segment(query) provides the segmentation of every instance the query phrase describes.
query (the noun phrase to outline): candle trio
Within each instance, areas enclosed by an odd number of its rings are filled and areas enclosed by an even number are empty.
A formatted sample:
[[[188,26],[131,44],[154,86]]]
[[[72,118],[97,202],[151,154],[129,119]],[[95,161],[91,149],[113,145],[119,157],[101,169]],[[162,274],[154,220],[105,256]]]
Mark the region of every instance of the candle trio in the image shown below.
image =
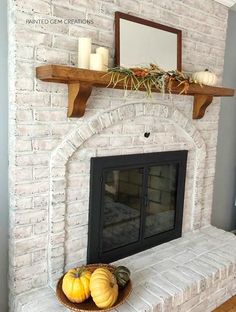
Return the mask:
[[[92,43],[91,38],[79,38],[78,55],[78,67],[81,68],[94,70],[103,71],[107,71],[108,69],[108,65],[109,53],[107,48],[101,47],[100,47],[96,49],[96,53],[91,53],[91,49]]]

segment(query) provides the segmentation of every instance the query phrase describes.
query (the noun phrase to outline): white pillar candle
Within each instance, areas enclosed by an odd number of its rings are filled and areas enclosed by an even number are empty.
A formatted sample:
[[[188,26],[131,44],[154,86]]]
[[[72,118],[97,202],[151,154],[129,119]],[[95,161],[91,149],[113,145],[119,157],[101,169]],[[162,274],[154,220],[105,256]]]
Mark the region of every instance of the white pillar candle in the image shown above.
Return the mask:
[[[79,38],[78,53],[78,67],[81,68],[89,69],[90,56],[91,52],[91,38]]]
[[[107,71],[108,69],[108,63],[109,55],[109,51],[108,49],[103,47],[100,47],[96,49],[96,53],[99,54],[103,55],[102,56],[102,69],[103,71]]]
[[[102,69],[102,56],[101,54],[93,53],[91,54],[90,55],[90,69],[92,70],[96,70],[101,71]]]

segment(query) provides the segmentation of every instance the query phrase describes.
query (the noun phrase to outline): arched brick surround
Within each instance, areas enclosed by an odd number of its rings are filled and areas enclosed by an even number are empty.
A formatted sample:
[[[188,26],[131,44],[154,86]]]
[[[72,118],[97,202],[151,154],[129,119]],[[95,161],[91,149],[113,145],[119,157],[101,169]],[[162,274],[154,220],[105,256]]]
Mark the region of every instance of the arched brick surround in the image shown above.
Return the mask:
[[[193,183],[191,191],[192,195],[191,199],[192,203],[191,207],[185,208],[184,221],[183,231],[185,232],[199,228],[201,225],[201,216],[203,207],[202,202],[202,193],[206,152],[206,148],[205,143],[200,133],[194,125],[192,120],[183,115],[180,111],[175,108],[166,105],[140,102],[132,102],[123,106],[100,114],[92,118],[71,132],[52,153],[50,165],[50,201],[49,222],[50,226],[49,237],[49,245],[50,245],[48,258],[49,272],[49,279],[52,286],[55,280],[62,274],[65,267],[66,218],[66,207],[67,203],[66,196],[67,178],[66,174],[68,161],[76,151],[80,149],[82,145],[95,135],[101,134],[104,131],[117,124],[138,118],[149,116],[153,118],[157,124],[161,121],[165,121],[173,124],[177,131],[179,131],[186,137],[186,141],[190,141],[194,147],[193,159],[191,161],[191,166],[194,166],[194,170],[191,174],[193,175]]]

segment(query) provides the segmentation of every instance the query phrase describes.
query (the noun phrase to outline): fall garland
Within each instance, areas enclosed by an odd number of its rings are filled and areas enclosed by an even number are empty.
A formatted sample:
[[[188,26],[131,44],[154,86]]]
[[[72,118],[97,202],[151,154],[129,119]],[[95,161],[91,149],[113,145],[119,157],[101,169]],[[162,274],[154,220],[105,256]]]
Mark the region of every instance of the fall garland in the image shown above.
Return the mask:
[[[118,67],[110,68],[107,72],[111,74],[111,78],[108,87],[112,85],[114,87],[118,84],[123,83],[123,87],[125,90],[129,89],[137,91],[137,90],[142,89],[146,90],[148,96],[150,97],[152,94],[152,90],[156,88],[161,92],[165,93],[166,89],[171,94],[173,82],[179,82],[178,87],[183,86],[179,94],[187,93],[190,83],[193,83],[191,76],[185,73],[175,70],[169,71],[165,71],[156,65],[151,63],[150,66],[146,68],[142,67],[132,68]]]

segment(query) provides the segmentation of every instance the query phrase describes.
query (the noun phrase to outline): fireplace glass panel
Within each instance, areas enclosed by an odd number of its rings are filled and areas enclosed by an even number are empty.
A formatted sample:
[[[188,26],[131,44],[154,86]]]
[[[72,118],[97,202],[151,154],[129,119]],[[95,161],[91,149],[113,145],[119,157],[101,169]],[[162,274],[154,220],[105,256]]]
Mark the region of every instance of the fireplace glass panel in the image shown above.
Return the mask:
[[[176,238],[181,236],[184,198],[184,188],[187,158],[187,151],[170,151],[166,152],[101,157],[91,158],[90,202],[88,242],[88,255],[87,259],[88,263],[96,263],[103,262],[108,263]]]
[[[103,224],[102,247],[103,251],[108,251],[112,249],[136,242],[139,240],[140,232],[140,217],[141,205],[142,183],[142,169],[136,168],[138,169],[120,170],[111,170],[106,172],[104,176],[105,181],[104,182],[104,217]]]
[[[175,222],[176,193],[177,187],[177,164],[169,164],[171,165],[153,166],[148,168],[148,189],[146,205],[145,232],[144,238],[164,232],[168,231],[174,228]]]

